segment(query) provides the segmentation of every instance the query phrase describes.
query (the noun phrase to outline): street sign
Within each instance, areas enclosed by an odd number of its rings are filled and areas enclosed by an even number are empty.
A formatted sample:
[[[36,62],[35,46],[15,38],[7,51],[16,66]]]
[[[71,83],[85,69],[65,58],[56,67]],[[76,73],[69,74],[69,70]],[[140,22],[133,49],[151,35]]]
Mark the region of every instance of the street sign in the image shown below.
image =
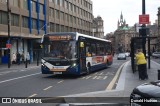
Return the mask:
[[[9,48],[7,49],[11,48],[11,44],[8,44],[7,42],[6,47],[7,48]]]
[[[139,24],[149,24],[149,14],[145,14],[143,15],[139,15]]]

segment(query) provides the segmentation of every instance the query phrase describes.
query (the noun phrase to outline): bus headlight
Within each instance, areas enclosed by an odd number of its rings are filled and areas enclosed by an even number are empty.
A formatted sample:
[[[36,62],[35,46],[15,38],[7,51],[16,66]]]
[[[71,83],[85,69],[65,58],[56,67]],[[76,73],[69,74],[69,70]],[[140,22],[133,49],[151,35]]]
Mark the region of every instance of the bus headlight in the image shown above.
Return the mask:
[[[75,63],[72,63],[72,66],[70,67],[74,67],[78,64]]]

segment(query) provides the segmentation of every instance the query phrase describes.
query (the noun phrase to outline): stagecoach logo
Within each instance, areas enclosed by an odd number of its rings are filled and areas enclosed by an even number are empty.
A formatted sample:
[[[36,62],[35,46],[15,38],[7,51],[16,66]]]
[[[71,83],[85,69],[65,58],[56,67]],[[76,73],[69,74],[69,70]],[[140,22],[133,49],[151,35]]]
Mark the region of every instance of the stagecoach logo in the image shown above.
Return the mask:
[[[60,65],[60,63],[56,63],[56,65]]]

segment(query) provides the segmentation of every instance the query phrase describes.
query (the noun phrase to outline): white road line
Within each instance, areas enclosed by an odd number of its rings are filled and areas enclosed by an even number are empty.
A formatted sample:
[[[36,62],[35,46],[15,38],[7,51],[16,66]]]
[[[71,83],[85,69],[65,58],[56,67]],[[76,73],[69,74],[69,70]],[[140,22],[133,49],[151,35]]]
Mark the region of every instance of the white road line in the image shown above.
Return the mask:
[[[43,90],[45,91],[53,87],[54,86],[50,86],[44,89]]]
[[[57,82],[59,84],[63,82],[64,80]]]
[[[34,94],[28,97],[33,97],[37,95],[38,94]]]
[[[127,62],[126,62],[122,64],[116,73],[112,80],[106,88],[106,90],[112,90],[113,87],[116,82],[116,80],[117,80],[120,73],[123,67]]]
[[[93,76],[87,76],[86,79],[88,79],[92,77]]]
[[[99,75],[103,75],[103,72],[99,73],[101,74],[97,74]]]
[[[96,79],[98,77],[96,76],[91,79]]]
[[[107,79],[108,76],[105,76],[103,79],[105,79],[103,80]]]
[[[41,74],[41,72],[39,73],[37,73],[24,76],[19,77],[6,80],[2,81],[0,81],[0,84],[3,83],[15,80],[24,78],[36,75]]]

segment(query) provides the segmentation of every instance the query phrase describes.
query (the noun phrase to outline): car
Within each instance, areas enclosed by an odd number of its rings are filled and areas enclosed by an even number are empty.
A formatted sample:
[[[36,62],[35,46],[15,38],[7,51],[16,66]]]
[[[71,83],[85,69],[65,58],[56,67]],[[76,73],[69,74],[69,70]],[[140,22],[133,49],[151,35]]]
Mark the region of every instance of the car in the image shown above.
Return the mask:
[[[124,53],[119,53],[117,57],[117,60],[126,60],[126,54]]]
[[[152,57],[156,58],[160,58],[160,52],[154,52],[153,54],[152,52]]]
[[[130,55],[130,54],[131,53],[127,52],[125,53],[128,58]]]
[[[154,81],[149,83],[145,83],[136,87],[137,88],[134,88],[130,96],[130,98],[131,106],[160,106],[160,101],[159,103],[160,99],[160,80],[156,81]]]

